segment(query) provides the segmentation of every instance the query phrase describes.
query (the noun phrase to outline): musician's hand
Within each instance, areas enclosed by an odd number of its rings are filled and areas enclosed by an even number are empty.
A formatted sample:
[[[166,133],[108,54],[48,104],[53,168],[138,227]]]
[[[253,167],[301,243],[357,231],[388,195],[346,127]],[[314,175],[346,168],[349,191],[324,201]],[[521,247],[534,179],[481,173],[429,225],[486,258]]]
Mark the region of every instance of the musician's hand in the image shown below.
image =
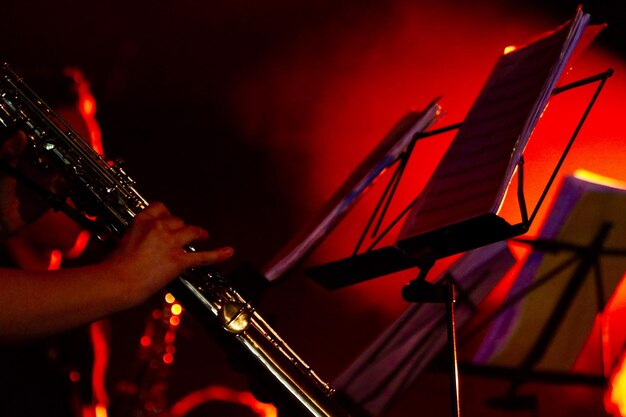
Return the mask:
[[[226,247],[209,251],[187,252],[183,248],[195,241],[207,239],[209,235],[203,228],[187,225],[180,219],[171,215],[162,203],[154,203],[135,217],[133,223],[121,241],[118,248],[104,263],[114,271],[113,278],[121,285],[128,305],[134,305],[143,301],[148,297],[162,288],[173,279],[189,268],[217,263],[227,259],[233,254],[233,248]]]

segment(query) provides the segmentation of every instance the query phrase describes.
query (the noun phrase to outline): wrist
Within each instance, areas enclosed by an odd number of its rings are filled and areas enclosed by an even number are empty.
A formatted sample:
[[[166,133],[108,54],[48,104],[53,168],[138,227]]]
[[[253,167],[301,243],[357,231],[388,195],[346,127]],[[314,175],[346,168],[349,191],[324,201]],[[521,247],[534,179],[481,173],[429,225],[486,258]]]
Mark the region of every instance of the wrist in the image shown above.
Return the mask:
[[[118,311],[133,307],[141,303],[143,300],[135,284],[137,281],[136,276],[129,274],[128,270],[123,263],[119,262],[115,259],[107,259],[95,266],[99,271],[99,275],[101,275],[102,285],[102,291],[111,304],[113,310]]]

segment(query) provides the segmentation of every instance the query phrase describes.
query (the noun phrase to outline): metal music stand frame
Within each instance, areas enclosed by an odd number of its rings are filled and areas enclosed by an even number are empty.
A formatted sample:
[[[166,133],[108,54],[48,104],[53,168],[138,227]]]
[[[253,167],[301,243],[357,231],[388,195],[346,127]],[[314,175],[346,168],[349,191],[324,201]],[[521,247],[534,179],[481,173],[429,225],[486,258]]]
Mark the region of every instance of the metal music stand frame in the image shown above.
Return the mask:
[[[374,276],[358,279],[346,279],[342,282],[335,282],[334,270],[324,270],[326,266],[331,266],[337,262],[346,274],[351,267],[359,267],[358,262],[350,262],[360,256],[359,252],[368,233],[372,230],[373,241],[363,253],[372,253],[378,244],[398,223],[409,211],[416,201],[414,200],[395,217],[385,229],[380,232],[384,218],[399,184],[415,144],[419,140],[458,129],[462,126],[461,122],[430,131],[418,133],[399,159],[395,169],[383,193],[367,223],[356,245],[351,257],[308,269],[307,273],[327,289],[334,289],[355,284],[378,276]],[[406,260],[396,258],[393,262],[400,261],[388,273],[416,267],[420,270],[419,275],[402,289],[402,297],[409,302],[425,302],[445,304],[446,308],[449,358],[450,364],[449,368],[452,417],[460,417],[459,386],[459,377],[457,351],[456,324],[454,316],[455,288],[453,282],[448,281],[441,283],[433,284],[426,281],[428,273],[438,258],[415,258],[405,253]],[[509,229],[490,242],[481,242],[477,245],[466,250],[476,248],[520,235],[526,232],[535,218],[588,116],[607,80],[613,75],[614,70],[610,68],[605,71],[556,88],[552,91],[552,95],[557,95],[579,87],[597,82],[598,85],[555,166],[530,216],[529,217],[524,195],[524,165],[523,154],[518,163],[518,171],[517,196],[522,220],[519,224],[509,225]]]
[[[491,399],[490,403],[495,407],[513,410],[531,410],[536,408],[534,397],[517,395],[517,389],[530,380],[567,384],[581,384],[597,386],[607,383],[605,377],[578,373],[569,376],[555,372],[540,371],[536,373],[532,368],[545,352],[554,337],[559,325],[563,322],[568,310],[590,271],[594,271],[597,296],[597,312],[603,312],[608,300],[604,298],[601,271],[598,267],[601,255],[609,255],[626,257],[626,250],[605,248],[604,244],[612,226],[609,221],[600,225],[587,246],[579,246],[563,242],[539,239],[533,240],[520,239],[515,241],[523,243],[540,252],[553,253],[562,251],[572,253],[568,258],[537,278],[535,282],[508,300],[495,311],[473,328],[474,332],[483,328],[504,311],[520,302],[524,297],[547,283],[570,266],[577,265],[566,287],[559,297],[552,313],[546,321],[536,342],[531,348],[523,362],[518,368],[500,367],[467,364],[462,366],[463,371],[472,374],[511,378],[511,385],[504,397]]]

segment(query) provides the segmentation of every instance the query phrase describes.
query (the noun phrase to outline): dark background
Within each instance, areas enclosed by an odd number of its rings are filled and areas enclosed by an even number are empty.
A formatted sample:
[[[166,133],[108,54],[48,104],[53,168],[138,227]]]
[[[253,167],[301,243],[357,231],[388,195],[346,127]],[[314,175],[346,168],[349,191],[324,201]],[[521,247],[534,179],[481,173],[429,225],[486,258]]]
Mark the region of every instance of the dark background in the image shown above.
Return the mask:
[[[443,94],[450,109],[448,123],[462,119],[503,45],[519,43],[562,22],[573,14],[577,2],[446,1],[435,4],[418,1],[283,1],[252,2],[245,0],[208,2],[163,0],[126,2],[30,1],[5,0],[0,7],[0,58],[23,71],[76,65],[85,72],[98,103],[97,117],[103,129],[105,150],[110,157],[123,157],[141,192],[151,200],[163,200],[177,216],[210,229],[214,245],[231,244],[238,250],[235,259],[223,267],[228,272],[244,260],[261,268],[322,204],[346,174],[408,106],[424,106],[434,96]],[[406,276],[331,294],[313,284],[298,270],[269,290],[258,303],[294,347],[327,379],[331,379],[405,306],[398,293]],[[233,371],[219,348],[190,317],[181,329],[170,389],[171,401],[192,390],[212,383],[245,389],[248,381]],[[585,64],[593,71],[603,71],[607,65],[624,65],[626,15],[624,1],[589,1],[583,6],[596,22],[610,23],[595,45],[597,61]],[[112,317],[112,361],[109,372],[111,386],[127,377],[148,308],[143,307]],[[444,374],[428,373],[392,410],[393,415],[447,415],[447,382]],[[542,415],[596,415],[602,411],[600,390],[565,395],[565,409],[552,403],[554,387],[542,387]],[[481,395],[498,390],[499,382],[470,379],[461,391],[467,415],[503,415],[483,409]],[[618,150],[624,142],[624,127],[612,118],[599,121]],[[349,254],[349,243],[340,239],[311,261],[320,262]],[[613,85],[612,99],[603,105],[618,115],[626,95],[621,77]],[[589,155],[578,157],[608,174],[620,176],[623,157],[612,150],[615,159],[612,170]],[[431,166],[444,146],[438,145],[423,155]]]

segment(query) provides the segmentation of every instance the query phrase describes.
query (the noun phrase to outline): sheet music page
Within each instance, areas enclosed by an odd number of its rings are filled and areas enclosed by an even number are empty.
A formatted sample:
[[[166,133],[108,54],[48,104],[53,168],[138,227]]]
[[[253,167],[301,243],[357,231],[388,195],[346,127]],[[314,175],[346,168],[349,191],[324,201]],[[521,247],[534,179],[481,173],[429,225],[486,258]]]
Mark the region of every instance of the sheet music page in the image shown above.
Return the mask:
[[[397,161],[417,133],[424,131],[440,117],[442,110],[435,100],[423,111],[410,111],[402,118],[398,122],[378,145],[354,171],[323,207],[317,219],[295,236],[292,240],[263,270],[263,274],[269,281],[273,281],[284,274],[311,251],[334,227],[383,172],[387,168]]]
[[[575,18],[552,32],[522,47],[517,48],[501,56],[449,148],[409,214],[398,239],[405,239],[449,226],[475,217],[498,212],[519,160],[535,126],[546,106],[549,98],[589,20],[589,16],[579,9]]]

